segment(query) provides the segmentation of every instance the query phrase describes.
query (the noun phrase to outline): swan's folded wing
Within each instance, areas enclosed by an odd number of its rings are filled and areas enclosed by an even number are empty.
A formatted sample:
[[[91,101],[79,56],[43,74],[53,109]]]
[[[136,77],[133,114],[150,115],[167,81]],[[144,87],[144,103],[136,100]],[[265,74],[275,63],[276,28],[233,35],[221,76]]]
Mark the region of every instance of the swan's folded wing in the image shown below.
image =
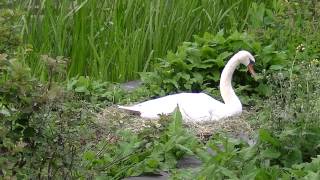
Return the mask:
[[[174,94],[176,95],[171,95],[152,100],[147,101],[131,106],[117,106],[121,109],[123,109],[131,111],[137,111],[141,113],[141,117],[155,119],[153,118],[160,117],[157,115],[162,114],[168,114],[172,113],[177,106],[178,102],[177,100],[179,95],[180,94]]]
[[[221,102],[214,99],[210,96],[206,94],[202,93],[197,93],[199,94],[188,94],[184,97],[179,100],[179,104],[180,110],[185,121],[199,122],[200,121],[207,121],[219,119],[224,113],[225,104],[221,103]]]

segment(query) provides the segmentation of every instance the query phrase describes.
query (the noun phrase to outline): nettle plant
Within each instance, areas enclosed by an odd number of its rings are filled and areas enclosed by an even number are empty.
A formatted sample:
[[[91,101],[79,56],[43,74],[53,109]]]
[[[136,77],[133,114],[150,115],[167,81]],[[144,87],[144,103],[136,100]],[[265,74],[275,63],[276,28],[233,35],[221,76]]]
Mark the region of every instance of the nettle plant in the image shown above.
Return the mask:
[[[21,38],[18,32],[20,31],[21,26],[17,25],[18,20],[21,16],[22,12],[18,11],[20,10],[8,8],[1,3],[3,2],[0,2],[0,49],[0,53],[3,52],[9,52],[19,46],[21,42]]]
[[[266,72],[269,70],[278,70],[283,68],[286,63],[286,54],[283,52],[276,51],[272,45],[264,45],[254,40],[253,37],[245,33],[234,32],[234,33],[226,37],[222,31],[214,35],[205,32],[204,37],[194,36],[194,42],[185,42],[178,48],[177,52],[169,52],[165,58],[159,59],[154,65],[155,72],[149,72],[141,73],[142,80],[147,88],[155,94],[158,95],[163,95],[182,91],[189,92],[209,91],[209,93],[218,93],[217,89],[219,84],[220,74],[225,65],[234,53],[240,50],[247,50],[256,55],[256,63],[255,67],[258,72]],[[265,84],[265,79],[261,78],[257,81],[247,75],[247,71],[245,67],[240,67],[240,69],[236,71],[232,81],[235,82],[236,91],[246,92],[241,94],[246,95],[257,92],[259,95],[268,96],[271,92]]]

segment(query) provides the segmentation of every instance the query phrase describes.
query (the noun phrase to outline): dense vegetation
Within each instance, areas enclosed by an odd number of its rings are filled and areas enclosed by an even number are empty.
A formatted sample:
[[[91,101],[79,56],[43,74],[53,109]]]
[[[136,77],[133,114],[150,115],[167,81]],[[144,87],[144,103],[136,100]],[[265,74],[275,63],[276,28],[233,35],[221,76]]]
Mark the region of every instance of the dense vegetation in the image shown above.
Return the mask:
[[[74,1],[21,1],[17,0],[9,1],[0,0],[0,177],[5,179],[82,178],[120,179],[124,177],[169,170],[172,179],[320,179],[320,78],[320,33],[319,29],[320,3],[316,1],[252,1],[248,0],[232,1],[213,0],[191,1],[98,1],[94,0]],[[232,53],[241,49],[248,49],[256,55],[258,76],[254,79],[246,75],[245,69],[239,69],[234,79],[237,93],[246,107],[254,107],[251,116],[246,119],[255,129],[254,145],[222,133],[216,133],[204,142],[184,127],[179,110],[171,117],[163,117],[159,124],[147,126],[142,131],[132,132],[111,124],[101,125],[96,116],[105,108],[116,103],[134,102],[156,96],[185,91],[195,92],[204,91],[218,97],[219,73]],[[177,161],[185,155],[195,155],[203,162],[198,169],[176,169]],[[129,93],[120,88],[119,84],[111,82],[137,78],[139,73],[144,84],[141,88]]]
[[[10,6],[23,12],[21,36],[26,40],[30,52],[27,61],[32,67],[32,72],[42,79],[47,79],[46,67],[38,56],[46,54],[52,57],[61,56],[68,57],[67,73],[69,77],[80,75],[88,75],[94,78],[116,81],[121,81],[138,77],[137,72],[151,68],[149,63],[152,59],[164,56],[168,50],[174,50],[182,42],[191,39],[194,34],[201,34],[205,32],[216,32],[222,28],[229,32],[233,30],[244,30],[249,10],[252,3],[251,0],[232,1],[218,0],[186,1],[182,0],[170,1],[147,1],[141,0],[137,1],[115,0],[101,2],[97,0],[75,1],[55,1],[51,0],[43,1],[29,0],[31,1],[11,1]]]

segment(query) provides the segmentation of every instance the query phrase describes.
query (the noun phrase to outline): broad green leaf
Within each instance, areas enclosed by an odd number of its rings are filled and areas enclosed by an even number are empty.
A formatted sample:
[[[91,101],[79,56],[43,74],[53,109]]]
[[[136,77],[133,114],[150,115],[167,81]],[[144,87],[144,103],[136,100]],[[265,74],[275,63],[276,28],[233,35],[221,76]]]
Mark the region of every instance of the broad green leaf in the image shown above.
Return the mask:
[[[75,88],[75,92],[82,93],[89,93],[89,90],[84,86],[80,86]]]
[[[300,149],[292,149],[294,150],[289,150],[285,156],[284,156],[282,160],[283,164],[287,167],[291,167],[293,164],[300,163],[303,161],[302,153]]]
[[[220,71],[216,70],[215,69],[212,73],[212,76],[209,78],[212,79],[216,82],[219,82],[220,80]]]
[[[227,39],[228,41],[232,40],[230,41],[238,40],[242,40],[243,39],[242,34],[236,31],[237,32],[233,32]]]
[[[170,129],[174,131],[176,133],[180,133],[182,130],[182,117],[181,113],[179,109],[179,106],[177,106],[173,114],[173,123],[170,124]]]
[[[191,90],[192,88],[192,84],[189,83],[192,81],[188,81],[190,82],[184,84],[184,86],[187,90]],[[192,79],[191,78],[191,80],[192,80]]]
[[[217,58],[218,59],[227,60],[225,59],[229,57],[234,53],[230,52],[226,51],[227,52],[224,52],[220,54],[219,55]]]
[[[271,65],[269,69],[272,70],[280,70],[284,68],[282,65]]]
[[[252,146],[254,147],[248,147],[244,149],[241,150],[241,154],[243,155],[244,160],[249,160],[257,154],[257,150],[256,146]]]
[[[216,35],[216,36],[213,37],[213,42],[218,44],[222,44],[225,43],[226,39],[224,37],[224,32],[223,31],[219,31]]]
[[[263,51],[264,54],[268,54],[273,53],[274,49],[275,48],[271,45],[267,46],[265,46],[262,51]]]
[[[90,85],[90,79],[87,77],[81,76],[78,78],[77,85],[78,86],[83,86],[88,88]]]
[[[202,56],[206,58],[212,57],[216,54],[215,53],[214,49],[208,46],[205,46],[201,48]]]
[[[281,154],[279,151],[273,148],[268,148],[264,150],[261,152],[261,156],[264,158],[267,158],[274,159],[278,158]]]
[[[279,140],[275,139],[277,138],[272,137],[272,135],[268,131],[264,129],[260,129],[259,132],[259,139],[260,141],[269,143],[277,147],[281,145],[280,144]]]
[[[219,170],[222,174],[231,179],[235,179],[234,180],[238,179],[234,171],[232,171],[224,167],[219,167]]]
[[[179,85],[177,81],[178,80],[170,79],[165,79],[163,82],[167,84],[171,84],[172,85],[177,89],[179,89]]]
[[[206,62],[204,63],[203,63],[191,66],[194,68],[201,69],[207,69],[212,67],[214,65]]]
[[[86,161],[87,160],[91,161],[95,159],[96,155],[94,151],[86,151],[85,153],[84,151],[83,157]]]
[[[180,77],[180,78],[185,80],[188,81],[190,80],[190,75],[186,73],[178,73],[177,76]]]
[[[260,83],[258,87],[257,86],[256,90],[260,95],[265,96],[270,96],[272,92],[272,91],[271,87],[265,84],[261,83]]]
[[[203,77],[200,73],[196,72],[194,74],[193,72],[194,82],[196,82],[200,84],[204,83],[203,82]]]
[[[219,58],[214,59],[210,60],[215,63],[218,67],[224,67],[225,63],[223,59]]]
[[[152,158],[150,159],[148,159],[146,163],[149,167],[154,168],[158,167],[159,163],[160,162],[156,159]]]
[[[181,150],[186,153],[190,155],[193,155],[194,154],[192,150],[188,148],[188,147],[181,144],[176,144],[176,147],[180,150]]]
[[[308,172],[306,176],[304,178],[303,176],[303,180],[319,180],[320,178],[320,170],[317,172]]]
[[[267,180],[271,179],[271,177],[267,171],[263,169],[260,169],[256,175],[255,178],[255,180]]]
[[[188,48],[187,51],[188,55],[192,56],[192,57],[196,58],[196,59],[201,57],[201,51],[199,49],[193,48]]]
[[[77,84],[77,82],[79,81],[74,78],[72,78],[69,82],[68,80],[67,89],[68,91],[72,90],[75,85]]]

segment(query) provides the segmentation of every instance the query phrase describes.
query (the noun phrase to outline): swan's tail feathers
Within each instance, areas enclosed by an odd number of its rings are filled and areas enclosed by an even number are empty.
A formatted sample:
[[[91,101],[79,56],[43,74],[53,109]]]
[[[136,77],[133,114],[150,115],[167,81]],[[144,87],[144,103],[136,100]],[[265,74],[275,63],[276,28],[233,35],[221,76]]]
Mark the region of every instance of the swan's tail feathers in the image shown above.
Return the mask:
[[[141,114],[141,112],[137,110],[133,107],[123,106],[118,106],[119,109],[122,109],[130,112],[131,114],[138,115],[140,116]]]

